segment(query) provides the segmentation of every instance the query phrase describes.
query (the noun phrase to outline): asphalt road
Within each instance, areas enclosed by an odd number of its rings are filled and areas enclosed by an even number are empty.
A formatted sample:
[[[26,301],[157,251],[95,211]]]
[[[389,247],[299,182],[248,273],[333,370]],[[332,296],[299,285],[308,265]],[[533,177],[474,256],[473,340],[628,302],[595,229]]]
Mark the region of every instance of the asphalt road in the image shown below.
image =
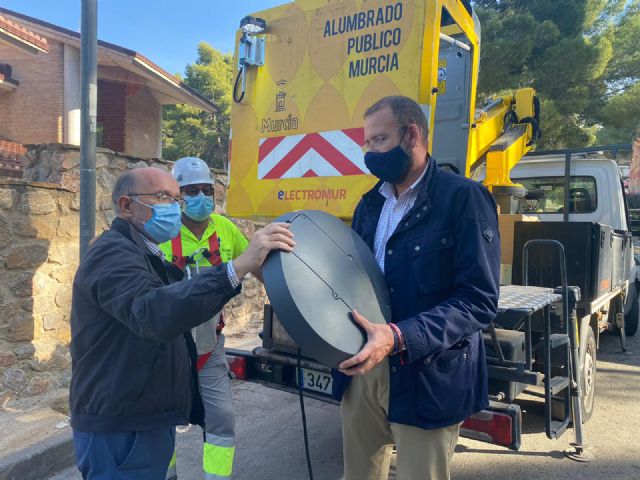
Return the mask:
[[[233,387],[237,415],[236,428],[238,445],[234,470],[234,479],[250,480],[267,479],[303,479],[307,477],[301,418],[298,398],[292,394],[248,382],[235,381]],[[341,439],[340,426],[337,406],[306,398],[305,405],[315,479],[339,479],[342,472]],[[177,434],[177,466],[179,478],[186,480],[204,479],[200,471],[202,434],[200,427],[191,427],[190,431]],[[76,480],[81,478],[78,472],[73,468],[51,478],[57,480]]]
[[[591,463],[578,463],[566,458],[563,453],[573,439],[573,431],[569,430],[561,439],[553,441],[545,438],[542,405],[538,400],[523,400],[523,438],[521,450],[517,452],[462,438],[454,456],[452,477],[457,480],[536,479],[562,480],[605,479],[640,480],[640,457],[636,443],[640,435],[640,336],[628,340],[629,353],[621,355],[618,338],[607,334],[601,338],[598,360],[596,404],[594,415],[585,428],[585,438],[595,458]],[[297,397],[288,393],[245,382],[235,382],[233,387],[237,417],[238,446],[234,476],[238,480],[307,479],[300,411]],[[306,405],[312,461],[316,480],[338,480],[342,475],[341,438],[337,406],[306,399]],[[189,431],[178,435],[178,470],[181,480],[200,480],[201,434],[196,426]],[[54,476],[51,480],[75,480],[81,477],[73,468]]]

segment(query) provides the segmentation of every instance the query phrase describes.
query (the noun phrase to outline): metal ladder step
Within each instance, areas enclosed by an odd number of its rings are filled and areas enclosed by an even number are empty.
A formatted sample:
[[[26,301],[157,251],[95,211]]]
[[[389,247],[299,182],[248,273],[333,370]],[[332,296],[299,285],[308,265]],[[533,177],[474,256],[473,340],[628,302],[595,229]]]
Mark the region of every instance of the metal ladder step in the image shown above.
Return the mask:
[[[551,396],[556,396],[560,392],[564,390],[569,386],[570,382],[569,378],[564,376],[555,376],[557,377],[552,377],[549,383],[549,389]]]
[[[551,434],[552,438],[557,438],[561,437],[568,427],[569,423],[569,421],[551,421]]]
[[[569,343],[569,336],[565,334],[560,334],[556,333],[558,334],[551,334],[550,337],[550,347],[552,348],[556,348],[560,346],[565,345]]]

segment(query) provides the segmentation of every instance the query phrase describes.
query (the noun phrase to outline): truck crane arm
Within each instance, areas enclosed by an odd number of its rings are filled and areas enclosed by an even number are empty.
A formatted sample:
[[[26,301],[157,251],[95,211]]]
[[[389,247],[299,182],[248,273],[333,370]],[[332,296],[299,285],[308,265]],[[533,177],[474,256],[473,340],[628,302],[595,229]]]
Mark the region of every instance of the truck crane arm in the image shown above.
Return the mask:
[[[533,148],[536,141],[540,136],[539,115],[539,102],[532,88],[521,88],[513,93],[494,99],[475,113],[475,120],[470,131],[469,170],[473,171],[483,163],[487,164],[484,183],[496,198],[504,213],[510,213],[505,208],[509,206],[511,197],[522,198],[526,193],[524,187],[511,181],[510,172],[521,159]]]

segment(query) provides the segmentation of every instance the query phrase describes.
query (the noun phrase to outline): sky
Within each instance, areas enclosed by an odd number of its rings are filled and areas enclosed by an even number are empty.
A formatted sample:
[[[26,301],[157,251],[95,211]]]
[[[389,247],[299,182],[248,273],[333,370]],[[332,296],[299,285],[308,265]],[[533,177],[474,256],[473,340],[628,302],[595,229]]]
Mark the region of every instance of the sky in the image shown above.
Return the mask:
[[[289,2],[286,0],[98,0],[98,38],[138,52],[171,73],[184,73],[185,66],[196,59],[198,42],[205,41],[224,52],[233,52],[235,33],[242,18],[246,15]],[[80,31],[81,0],[0,0],[1,7],[30,16],[76,31]]]

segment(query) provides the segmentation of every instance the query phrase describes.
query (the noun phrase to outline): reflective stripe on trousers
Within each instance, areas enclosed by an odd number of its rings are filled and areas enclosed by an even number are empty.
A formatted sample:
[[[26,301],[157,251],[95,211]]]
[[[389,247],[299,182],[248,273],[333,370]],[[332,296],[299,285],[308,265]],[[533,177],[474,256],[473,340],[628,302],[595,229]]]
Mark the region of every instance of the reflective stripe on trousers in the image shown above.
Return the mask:
[[[174,449],[174,452],[171,458],[168,469],[166,475],[165,480],[176,480],[177,478],[176,463],[176,453]]]
[[[206,433],[206,442],[203,449],[203,468],[206,480],[228,479],[231,478],[235,451],[234,438],[230,437],[222,437],[217,435]]]
[[[230,377],[224,349],[224,335],[220,335],[217,340],[216,346],[210,357],[198,373],[201,392],[205,413],[205,442],[203,446],[203,469],[207,480],[227,479],[231,477],[235,450],[235,420],[233,407]]]
[[[235,420],[232,402],[232,396],[228,365],[226,359],[224,348],[224,335],[219,335],[214,351],[198,373],[201,394],[205,411],[205,442],[203,446],[203,468],[206,480],[231,479],[235,449]],[[175,470],[175,454],[172,463]],[[167,480],[171,478],[168,471]]]

